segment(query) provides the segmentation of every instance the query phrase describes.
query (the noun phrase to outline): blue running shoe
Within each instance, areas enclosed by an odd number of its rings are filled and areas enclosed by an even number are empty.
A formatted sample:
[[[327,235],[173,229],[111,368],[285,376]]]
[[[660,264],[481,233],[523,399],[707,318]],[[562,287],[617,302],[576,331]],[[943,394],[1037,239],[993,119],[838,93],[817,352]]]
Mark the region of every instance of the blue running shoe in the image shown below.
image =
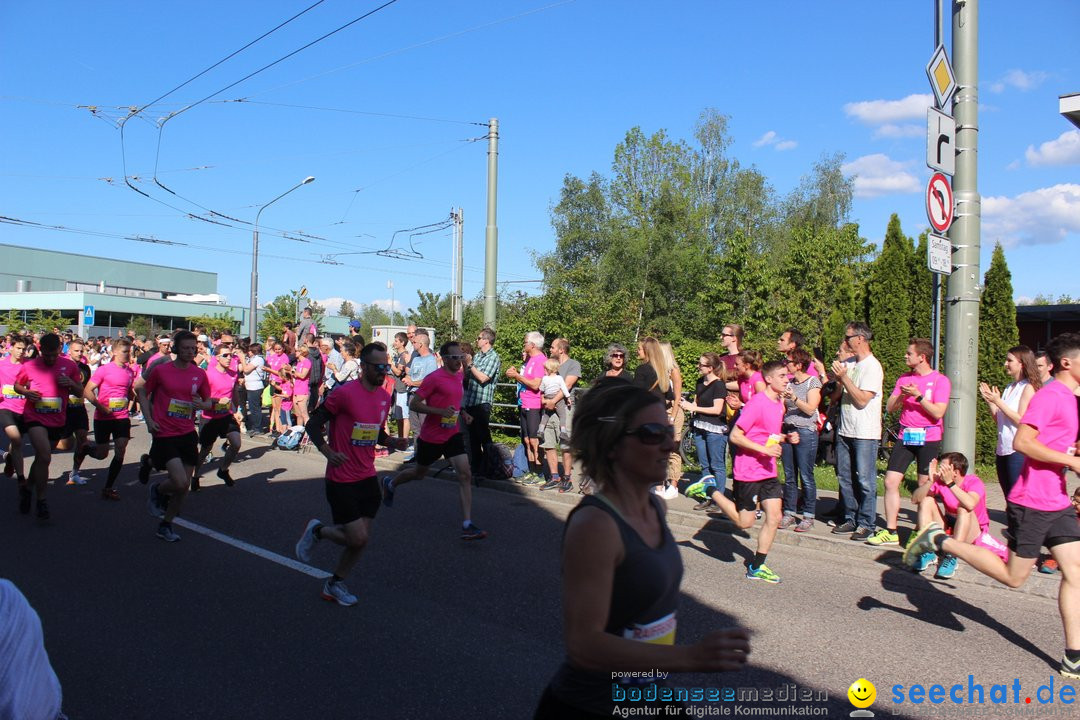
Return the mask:
[[[945,554],[939,563],[935,578],[942,579],[951,579],[956,573],[958,565],[958,559],[954,556]]]
[[[934,564],[937,556],[933,551],[921,554],[910,568],[917,573],[921,573]]]
[[[380,482],[383,495],[383,504],[389,508],[393,506],[394,496],[394,490],[391,485],[392,481],[392,476],[383,476]]]
[[[710,475],[706,475],[687,487],[684,494],[689,498],[701,501],[707,499],[716,487],[716,481],[714,476]]]
[[[781,578],[764,564],[756,568],[751,565],[747,569],[746,578],[754,580],[762,580],[768,583],[777,584],[781,582]]]

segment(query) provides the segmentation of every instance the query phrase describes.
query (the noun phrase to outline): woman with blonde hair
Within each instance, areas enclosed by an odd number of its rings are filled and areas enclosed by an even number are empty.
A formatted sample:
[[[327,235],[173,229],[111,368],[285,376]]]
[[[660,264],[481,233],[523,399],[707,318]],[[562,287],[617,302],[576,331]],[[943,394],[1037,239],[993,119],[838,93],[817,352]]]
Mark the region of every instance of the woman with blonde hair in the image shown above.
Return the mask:
[[[668,404],[669,415],[675,428],[676,438],[681,438],[685,420],[685,414],[681,405],[683,385],[683,376],[676,360],[672,346],[670,342],[661,342],[660,347],[666,364],[669,369],[672,399]],[[678,450],[671,455],[669,462],[668,483],[665,489],[665,497],[669,499],[678,496],[678,483],[682,476],[682,456]]]
[[[655,337],[644,337],[638,344],[637,353],[640,362],[635,371],[633,383],[651,393],[666,404],[669,419],[671,419],[671,408],[675,399],[671,378],[671,368],[666,359],[660,343]],[[653,490],[666,499],[672,499],[678,495],[678,488],[671,485],[670,476]]]

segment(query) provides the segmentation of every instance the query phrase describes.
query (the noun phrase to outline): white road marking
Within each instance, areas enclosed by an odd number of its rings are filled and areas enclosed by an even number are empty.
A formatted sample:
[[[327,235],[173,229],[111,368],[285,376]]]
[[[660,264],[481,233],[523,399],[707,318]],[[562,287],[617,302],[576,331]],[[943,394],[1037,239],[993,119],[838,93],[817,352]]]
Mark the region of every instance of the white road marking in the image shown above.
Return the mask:
[[[174,518],[173,523],[180,526],[224,543],[254,555],[318,579],[325,579],[330,578],[331,574],[293,559],[259,547],[181,518]]]

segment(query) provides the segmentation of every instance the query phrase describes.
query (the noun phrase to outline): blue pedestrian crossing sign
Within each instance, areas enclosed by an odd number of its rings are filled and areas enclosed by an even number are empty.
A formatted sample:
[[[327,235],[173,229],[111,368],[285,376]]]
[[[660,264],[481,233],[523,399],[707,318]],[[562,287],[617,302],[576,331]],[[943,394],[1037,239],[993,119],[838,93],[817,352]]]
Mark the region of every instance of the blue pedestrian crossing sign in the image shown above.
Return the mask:
[[[90,326],[94,325],[95,315],[95,306],[91,305],[85,305],[83,313],[83,324]]]

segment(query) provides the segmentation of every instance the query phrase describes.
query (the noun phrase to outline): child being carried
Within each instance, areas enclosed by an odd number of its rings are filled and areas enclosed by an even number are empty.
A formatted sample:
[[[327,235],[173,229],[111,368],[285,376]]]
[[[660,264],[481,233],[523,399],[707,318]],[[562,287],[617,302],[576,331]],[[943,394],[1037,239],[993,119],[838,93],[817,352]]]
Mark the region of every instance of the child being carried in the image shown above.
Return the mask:
[[[566,408],[571,405],[571,393],[563,378],[558,372],[560,365],[559,361],[550,357],[544,364],[546,374],[541,379],[539,390],[545,400],[553,399],[561,392],[562,396],[553,409],[544,408],[539,429],[539,434],[542,438],[545,430],[553,415],[557,418],[560,442],[567,442],[568,438],[566,434]]]

